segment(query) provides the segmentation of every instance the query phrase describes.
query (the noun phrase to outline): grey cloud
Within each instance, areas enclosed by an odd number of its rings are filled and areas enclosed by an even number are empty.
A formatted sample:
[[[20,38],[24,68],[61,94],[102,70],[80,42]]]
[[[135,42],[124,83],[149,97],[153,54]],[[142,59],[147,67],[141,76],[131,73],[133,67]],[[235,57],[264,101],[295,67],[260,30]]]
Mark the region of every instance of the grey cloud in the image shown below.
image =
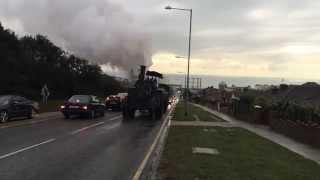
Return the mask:
[[[177,0],[170,3],[178,3],[180,7],[187,8],[193,8],[194,12],[193,31],[193,56],[196,57],[202,56],[203,49],[217,49],[225,53],[241,53],[245,52],[249,53],[277,51],[280,48],[292,43],[300,43],[319,44],[319,38],[313,38],[319,35],[319,31],[320,21],[318,21],[320,14],[317,10],[319,7],[319,3],[311,0],[304,1],[294,0],[244,0],[240,1],[228,0],[204,0],[200,1],[190,0]],[[173,11],[167,12],[164,11],[162,14],[156,13],[148,19],[152,27],[155,47],[159,50],[163,50],[173,52],[179,54],[186,54],[186,48],[187,22],[188,24],[187,13]],[[251,19],[247,16],[251,11],[256,9],[263,9],[271,11],[271,15],[265,19]],[[289,17],[293,13],[297,14],[307,12],[310,16],[300,17]],[[203,31],[207,31],[207,34],[198,35]],[[163,31],[155,31],[158,29],[162,29],[165,27]]]
[[[194,8],[192,56],[195,58],[207,56],[213,57],[208,59],[216,60],[223,59],[223,55],[252,54],[252,61],[260,60],[270,62],[270,70],[278,70],[277,65],[282,66],[284,62],[290,61],[291,56],[277,50],[287,45],[303,43],[313,45],[320,44],[320,23],[319,2],[312,0],[226,0],[140,0],[135,1],[129,0],[97,0],[89,1],[85,0],[75,1],[48,1],[35,0],[31,3],[15,0],[0,0],[0,16],[14,16],[20,18],[27,32],[44,32],[71,51],[94,58],[98,62],[102,62],[106,59],[113,64],[126,67],[141,63],[150,63],[150,61],[141,61],[143,54],[149,57],[151,53],[164,52],[169,52],[182,55],[186,55],[187,49],[188,17],[186,12],[168,11],[163,10],[165,5],[170,4],[185,8]],[[270,17],[249,18],[253,10],[263,10],[270,11]],[[48,26],[48,19],[51,20]]]
[[[143,30],[132,15],[125,10],[122,5],[106,0],[93,0],[89,1],[85,0],[53,0],[34,0],[30,1],[10,0],[0,0],[0,17],[18,19],[21,23],[26,33],[34,34],[38,33],[46,35],[53,41],[63,47],[67,50],[82,57],[88,58],[96,63],[117,66],[123,69],[128,70],[140,64],[151,65],[151,38],[148,33]]]

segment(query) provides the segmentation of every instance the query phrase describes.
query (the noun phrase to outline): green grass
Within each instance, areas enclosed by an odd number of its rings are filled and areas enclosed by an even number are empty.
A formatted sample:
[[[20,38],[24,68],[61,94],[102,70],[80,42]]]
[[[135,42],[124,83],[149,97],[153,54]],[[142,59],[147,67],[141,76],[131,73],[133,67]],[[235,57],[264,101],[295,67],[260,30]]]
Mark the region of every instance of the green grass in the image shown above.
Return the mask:
[[[52,112],[59,111],[60,104],[61,106],[64,102],[64,100],[50,100],[49,99],[48,104],[39,103],[40,110],[38,111],[41,113],[48,112]]]
[[[201,109],[201,108],[195,106],[191,104],[189,104],[190,112],[191,113],[187,116],[185,116],[185,105],[183,101],[180,101],[177,105],[173,116],[173,120],[178,121],[195,121],[194,115],[196,115],[199,117],[200,121],[208,121],[217,122],[217,120],[216,118],[212,118],[213,115],[210,113]],[[221,121],[223,121],[222,119]]]
[[[219,180],[320,180],[320,166],[314,162],[306,159],[282,147],[252,133],[240,128],[213,128],[217,131],[203,131],[204,128],[196,127],[171,127],[168,138],[158,171],[158,175],[157,179],[194,180],[197,178],[200,180],[206,180],[210,179]],[[218,155],[197,155],[192,153],[192,147],[206,147],[215,148],[221,153]]]

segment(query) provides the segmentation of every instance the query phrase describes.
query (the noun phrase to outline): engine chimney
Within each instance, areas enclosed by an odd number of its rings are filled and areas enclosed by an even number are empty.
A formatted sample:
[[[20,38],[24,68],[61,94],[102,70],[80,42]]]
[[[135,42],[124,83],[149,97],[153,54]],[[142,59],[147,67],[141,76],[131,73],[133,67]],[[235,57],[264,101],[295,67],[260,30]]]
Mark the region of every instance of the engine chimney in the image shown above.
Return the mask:
[[[145,79],[146,67],[147,66],[141,65],[140,68],[139,81],[143,81]]]

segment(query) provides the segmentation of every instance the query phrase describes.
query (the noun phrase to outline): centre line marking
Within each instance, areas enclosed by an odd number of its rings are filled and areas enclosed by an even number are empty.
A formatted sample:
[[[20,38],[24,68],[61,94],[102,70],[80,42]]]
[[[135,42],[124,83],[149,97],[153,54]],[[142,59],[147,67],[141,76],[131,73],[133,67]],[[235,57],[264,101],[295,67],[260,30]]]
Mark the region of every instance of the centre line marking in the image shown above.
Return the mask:
[[[50,139],[46,141],[30,146],[16,151],[0,156],[0,160],[4,159],[11,156],[15,155],[24,151],[26,151],[39,146],[42,145],[52,142],[56,140],[57,139],[53,138],[51,139]]]
[[[98,122],[100,123],[96,123],[89,126],[84,127],[80,129],[78,129],[69,133],[70,135],[74,135],[81,132],[94,127],[104,124],[106,122]]]
[[[122,117],[122,115],[121,115],[114,117],[108,120],[110,121],[114,121]]]

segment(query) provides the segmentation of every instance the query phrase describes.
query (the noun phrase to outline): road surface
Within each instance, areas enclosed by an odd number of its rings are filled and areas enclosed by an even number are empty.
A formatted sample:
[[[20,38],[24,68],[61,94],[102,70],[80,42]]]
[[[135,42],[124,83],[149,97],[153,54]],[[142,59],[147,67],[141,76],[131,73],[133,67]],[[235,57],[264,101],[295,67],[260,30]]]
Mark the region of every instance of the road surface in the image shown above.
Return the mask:
[[[130,179],[138,168],[145,155],[148,150],[160,127],[161,121],[152,122],[145,117],[138,117],[137,121],[127,122],[122,122],[121,114],[116,112],[107,112],[105,117],[98,118],[93,120],[87,119],[78,119],[65,120],[61,114],[55,114],[48,117],[38,117],[31,121],[29,120],[22,121],[17,125],[11,125],[19,122],[10,123],[5,126],[0,126],[0,179],[3,180],[69,180],[87,180],[106,179],[123,180]]]

